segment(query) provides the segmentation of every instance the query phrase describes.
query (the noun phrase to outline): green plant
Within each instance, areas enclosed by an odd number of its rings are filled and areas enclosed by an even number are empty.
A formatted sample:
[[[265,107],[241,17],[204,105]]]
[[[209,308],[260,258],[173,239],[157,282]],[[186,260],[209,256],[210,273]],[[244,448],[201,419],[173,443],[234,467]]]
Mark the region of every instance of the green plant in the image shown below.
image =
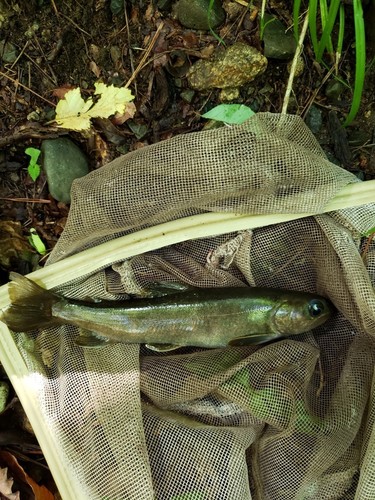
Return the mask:
[[[341,56],[343,45],[345,25],[345,8],[343,4],[340,0],[320,0],[318,6],[318,0],[308,0],[308,16],[310,37],[317,62],[326,65],[323,59],[325,53],[329,53],[335,64],[336,76],[338,72],[338,63]],[[365,29],[362,5],[361,0],[353,0],[353,8],[355,39],[355,73],[352,104],[343,126],[349,125],[355,117],[360,107],[366,68],[366,58]],[[293,7],[294,32],[297,40],[299,36],[298,23],[302,4],[302,0],[294,0]],[[336,48],[334,49],[332,33],[337,26],[338,30]],[[318,9],[320,14],[321,34],[319,39],[318,20]]]
[[[46,253],[46,248],[43,242],[42,241],[34,228],[30,228],[30,235],[28,238],[28,240],[31,246],[41,255],[45,255]]]
[[[203,118],[216,120],[217,121],[221,121],[230,124],[241,124],[255,114],[253,110],[245,105],[239,104],[220,104],[209,111],[202,115]]]
[[[30,156],[30,159],[28,167],[28,172],[32,180],[35,182],[38,177],[39,177],[40,173],[40,166],[37,162],[39,157],[41,153],[42,152],[38,149],[30,147],[25,150],[25,153]]]
[[[212,11],[214,4],[215,0],[210,0],[209,3],[207,14],[207,16],[209,27],[211,33],[215,38],[218,42],[224,46],[226,46],[226,45],[223,39],[212,29],[211,25]]]
[[[266,21],[265,11],[266,5],[266,0],[262,0],[261,10],[260,21],[260,39],[263,40],[264,31],[266,26],[270,23],[276,20],[274,19],[276,18],[271,18]]]

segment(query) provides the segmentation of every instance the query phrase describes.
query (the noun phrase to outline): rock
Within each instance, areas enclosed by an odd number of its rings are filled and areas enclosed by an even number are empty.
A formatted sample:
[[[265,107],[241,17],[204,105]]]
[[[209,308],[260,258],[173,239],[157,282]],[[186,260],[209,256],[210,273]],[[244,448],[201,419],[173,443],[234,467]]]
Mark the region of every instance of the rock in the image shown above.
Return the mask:
[[[244,6],[239,4],[235,1],[228,1],[223,4],[223,7],[227,15],[227,18],[229,21],[234,20],[240,16],[243,12],[244,10]]]
[[[333,102],[337,101],[345,89],[344,85],[339,81],[334,79],[327,84],[325,91],[325,94],[327,98]]]
[[[180,95],[183,100],[188,103],[190,103],[192,102],[195,95],[195,91],[190,89],[186,89],[186,90],[181,91]]]
[[[267,59],[255,48],[246,44],[238,42],[226,49],[215,54],[213,60],[199,60],[192,66],[187,75],[189,85],[193,88],[199,90],[204,90],[214,88],[219,88],[238,87],[255,79],[258,75],[263,73],[267,66]]]
[[[222,7],[220,0],[214,0],[211,12],[210,13],[210,23],[208,15],[210,0],[179,0],[175,7],[175,13],[180,23],[184,26],[188,28],[200,30],[208,30],[216,27],[223,23],[225,18],[225,12]]]
[[[283,23],[276,18],[265,13],[265,26],[263,34],[264,48],[264,54],[267,58],[282,59],[280,60],[290,59],[293,57],[297,46],[294,36],[293,31],[286,32],[286,28]]]
[[[305,63],[304,65],[304,60],[301,56],[299,57],[298,57],[294,75],[295,79],[296,78],[302,75],[304,71]],[[290,61],[287,65],[288,72],[290,73],[293,62],[294,61]]]
[[[88,163],[86,157],[78,147],[70,139],[64,138],[52,139],[44,140],[41,145],[42,157],[42,165],[46,173],[49,190],[52,197],[61,202],[66,203],[70,203],[70,192],[72,183],[74,179],[84,176],[88,173]]]
[[[313,105],[312,105],[309,110],[306,116],[305,121],[306,125],[309,127],[313,134],[317,134],[319,132],[322,125],[322,111],[317,107]]]
[[[225,102],[234,101],[238,99],[240,94],[239,90],[237,87],[231,88],[233,87],[229,87],[221,90],[219,98],[220,102]]]

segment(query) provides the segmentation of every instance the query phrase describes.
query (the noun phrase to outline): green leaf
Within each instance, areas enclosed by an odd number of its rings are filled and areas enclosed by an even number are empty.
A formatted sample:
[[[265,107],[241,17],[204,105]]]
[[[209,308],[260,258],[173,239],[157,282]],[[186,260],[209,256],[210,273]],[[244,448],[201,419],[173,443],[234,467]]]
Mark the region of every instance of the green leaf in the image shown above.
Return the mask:
[[[363,236],[369,236],[374,233],[375,233],[375,227],[373,227],[371,228],[364,233],[363,232]]]
[[[38,149],[30,147],[25,150],[25,153],[30,156],[30,161],[28,167],[28,172],[34,183],[40,174],[40,166],[37,162],[39,157],[41,153],[42,152]]]
[[[231,124],[241,124],[255,114],[253,110],[245,105],[239,104],[221,104],[212,109],[206,113],[201,116],[204,118],[211,119],[224,122]]]
[[[37,164],[29,164],[28,168],[28,172],[32,180],[35,182],[38,177],[39,177],[40,173],[40,166]]]
[[[133,132],[137,139],[142,139],[149,131],[147,125],[143,124],[139,124],[135,122],[132,120],[128,120],[127,122],[128,126],[132,132]]]
[[[30,228],[30,235],[28,238],[28,240],[32,247],[41,255],[45,255],[46,253],[46,248],[43,242],[42,241],[34,228]]]
[[[25,150],[25,153],[30,156],[30,164],[36,164],[41,152],[40,150],[35,148],[30,147]]]
[[[355,32],[355,56],[356,60],[355,67],[355,78],[352,102],[350,110],[343,125],[346,127],[351,123],[357,114],[360,107],[365,77],[366,57],[366,40],[364,15],[361,2],[360,0],[353,0],[353,8]]]

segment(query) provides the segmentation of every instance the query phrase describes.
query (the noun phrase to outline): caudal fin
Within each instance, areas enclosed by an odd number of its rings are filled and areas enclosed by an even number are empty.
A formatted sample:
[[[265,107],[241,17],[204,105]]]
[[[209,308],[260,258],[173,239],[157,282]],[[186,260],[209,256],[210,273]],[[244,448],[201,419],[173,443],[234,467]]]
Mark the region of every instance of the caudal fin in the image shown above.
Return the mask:
[[[0,312],[0,320],[6,324],[13,332],[25,332],[52,325],[58,322],[57,318],[52,317],[52,305],[61,299],[51,292],[41,287],[31,280],[17,273],[13,272],[9,274],[12,281],[8,284],[8,290],[11,303],[9,306]]]

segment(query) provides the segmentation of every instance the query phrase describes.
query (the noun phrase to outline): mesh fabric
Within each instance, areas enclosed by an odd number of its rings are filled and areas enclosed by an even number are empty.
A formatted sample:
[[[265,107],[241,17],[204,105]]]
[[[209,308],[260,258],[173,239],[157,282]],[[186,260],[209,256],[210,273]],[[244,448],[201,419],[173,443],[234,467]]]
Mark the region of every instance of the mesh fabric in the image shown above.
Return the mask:
[[[65,326],[36,333],[31,344],[24,339],[18,342],[34,383],[38,384],[41,416],[57,437],[63,467],[82,484],[82,498],[186,500],[227,499],[260,499],[264,500],[374,498],[375,469],[374,396],[373,371],[375,356],[375,300],[373,286],[375,275],[375,244],[371,245],[365,262],[361,257],[361,232],[374,225],[375,204],[258,229],[224,234],[211,238],[188,241],[137,256],[60,287],[58,291],[68,297],[83,299],[89,296],[115,299],[147,289],[156,281],[177,281],[201,287],[248,285],[277,287],[318,293],[329,297],[338,310],[330,320],[312,333],[266,345],[209,350],[188,348],[173,353],[157,354],[137,345],[115,344],[96,349],[83,349],[73,343],[79,329]],[[343,185],[358,181],[353,175],[328,162],[316,140],[298,117],[259,113],[243,125],[185,135],[135,151],[74,182],[68,223],[48,263],[145,227],[208,211],[217,211],[253,214],[283,212],[318,213]]]

